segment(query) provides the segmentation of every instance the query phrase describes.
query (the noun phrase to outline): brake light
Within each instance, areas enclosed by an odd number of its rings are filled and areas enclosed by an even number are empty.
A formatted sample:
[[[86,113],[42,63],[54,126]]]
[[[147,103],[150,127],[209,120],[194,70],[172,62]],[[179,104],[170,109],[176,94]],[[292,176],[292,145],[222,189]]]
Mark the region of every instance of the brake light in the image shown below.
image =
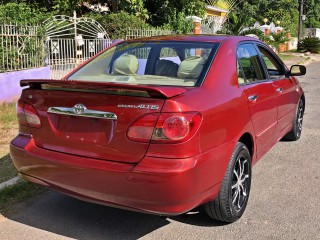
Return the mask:
[[[200,125],[202,118],[201,114],[197,112],[188,112],[186,113],[172,113],[152,114],[146,115],[136,121],[129,129],[128,134],[128,138],[133,141],[145,142],[149,142],[151,140],[152,143],[177,143],[186,141],[192,137],[196,132]]]
[[[154,128],[155,125],[158,118],[159,114],[148,114],[139,119],[132,124],[129,129],[127,135],[129,139],[133,141],[144,142],[149,142],[151,138]]]
[[[16,107],[18,122],[23,125],[27,125],[27,121],[24,113],[24,101],[20,100],[19,100],[17,104],[17,109]]]
[[[34,107],[29,103],[20,99],[18,102],[17,107],[17,115],[19,124],[29,126],[29,127],[40,128],[41,126],[41,121],[38,113]]]
[[[202,118],[201,114],[196,112],[190,112],[186,113],[164,113],[160,115],[153,133],[152,138],[152,143],[177,143],[186,141],[194,135],[198,129],[200,125]]]

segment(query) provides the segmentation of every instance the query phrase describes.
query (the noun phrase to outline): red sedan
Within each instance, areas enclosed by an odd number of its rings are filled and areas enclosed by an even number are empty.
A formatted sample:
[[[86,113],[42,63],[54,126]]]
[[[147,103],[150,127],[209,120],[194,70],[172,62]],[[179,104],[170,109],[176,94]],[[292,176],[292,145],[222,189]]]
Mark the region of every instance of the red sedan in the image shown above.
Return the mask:
[[[305,74],[307,68],[296,64],[289,70],[272,50],[259,40],[247,37],[231,37],[221,36],[189,35],[155,37],[122,42],[112,46],[88,61],[62,80],[22,80],[20,86],[26,86],[17,105],[17,111],[20,129],[19,134],[11,143],[11,156],[20,176],[26,180],[40,184],[83,200],[121,208],[163,215],[177,215],[202,205],[211,218],[226,222],[233,222],[242,216],[248,202],[252,174],[251,167],[280,139],[296,140],[300,138],[306,98],[296,77]]]

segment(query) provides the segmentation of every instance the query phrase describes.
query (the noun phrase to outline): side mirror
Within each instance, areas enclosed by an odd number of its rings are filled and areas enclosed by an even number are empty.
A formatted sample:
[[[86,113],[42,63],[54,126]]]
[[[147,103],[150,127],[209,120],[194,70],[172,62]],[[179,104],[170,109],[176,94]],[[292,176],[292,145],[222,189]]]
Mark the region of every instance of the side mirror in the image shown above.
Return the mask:
[[[306,74],[306,67],[302,65],[292,65],[290,69],[289,76],[302,76]]]

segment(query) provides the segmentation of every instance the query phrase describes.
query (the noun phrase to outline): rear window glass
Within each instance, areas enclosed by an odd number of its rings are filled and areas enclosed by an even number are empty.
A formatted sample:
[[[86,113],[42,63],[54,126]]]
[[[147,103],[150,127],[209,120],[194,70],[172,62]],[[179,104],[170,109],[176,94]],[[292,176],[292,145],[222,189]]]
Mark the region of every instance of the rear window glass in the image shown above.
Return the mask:
[[[213,57],[218,47],[218,43],[181,42],[136,42],[132,43],[123,43],[109,49],[95,58],[77,71],[68,78],[70,80],[123,83],[134,84],[181,86],[194,86],[203,79]]]

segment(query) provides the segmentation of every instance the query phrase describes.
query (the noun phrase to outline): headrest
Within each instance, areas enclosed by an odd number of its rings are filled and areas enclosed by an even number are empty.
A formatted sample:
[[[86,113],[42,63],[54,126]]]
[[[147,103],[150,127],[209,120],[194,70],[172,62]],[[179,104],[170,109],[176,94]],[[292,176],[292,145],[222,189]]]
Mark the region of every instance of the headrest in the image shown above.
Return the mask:
[[[139,63],[137,57],[133,55],[127,54],[121,56],[114,62],[113,67],[112,74],[119,75],[131,75],[136,74],[139,67]]]
[[[203,58],[201,57],[195,56],[194,56],[186,58],[184,61],[182,61],[179,67],[177,75],[179,78],[186,79],[196,79],[199,77],[202,70],[205,62]]]
[[[155,75],[166,76],[171,77],[175,77],[177,76],[178,64],[174,63],[175,62],[168,60],[162,59],[157,61],[155,72]]]

